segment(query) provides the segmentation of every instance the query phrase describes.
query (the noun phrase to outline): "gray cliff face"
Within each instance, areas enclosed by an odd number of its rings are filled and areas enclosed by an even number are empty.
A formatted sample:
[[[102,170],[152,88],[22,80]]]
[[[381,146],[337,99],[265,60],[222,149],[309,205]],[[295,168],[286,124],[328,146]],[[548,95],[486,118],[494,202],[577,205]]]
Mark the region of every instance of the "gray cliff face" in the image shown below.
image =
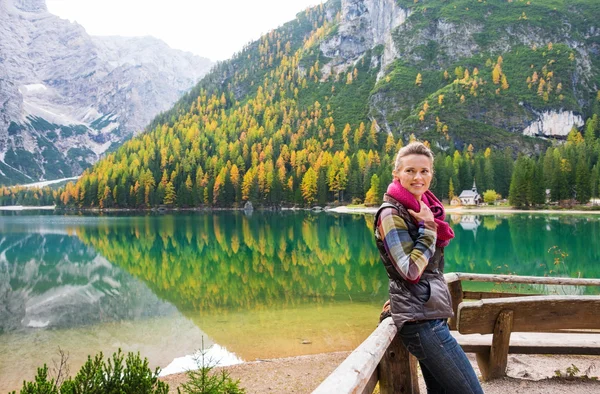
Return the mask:
[[[59,18],[49,13],[43,0],[0,0],[0,117],[0,184],[20,183],[43,179],[52,179],[75,175],[98,160],[103,153],[144,128],[158,113],[167,109],[208,71],[212,64],[209,60],[181,51],[173,50],[163,42],[151,37],[128,38],[116,37],[90,37],[80,25]]]
[[[394,40],[396,48],[398,48],[398,57],[406,59],[412,62],[432,61],[428,65],[429,68],[439,68],[444,67],[464,57],[471,57],[480,50],[474,39],[474,35],[481,32],[483,26],[468,24],[457,25],[443,20],[439,20],[432,23],[426,28],[415,31],[415,27],[410,23],[405,24],[398,28],[394,33]],[[422,54],[417,48],[429,45],[433,41],[437,46],[438,55],[433,59],[424,59]]]
[[[382,44],[385,49],[382,58],[382,71],[398,56],[398,52],[393,42],[392,33],[395,28],[403,24],[409,15],[408,11],[399,7],[394,0],[342,0],[341,21],[337,34],[321,44],[321,49],[325,56],[333,58],[333,61],[326,65],[324,69],[325,76],[332,70],[339,72],[344,70],[362,57],[366,51]]]

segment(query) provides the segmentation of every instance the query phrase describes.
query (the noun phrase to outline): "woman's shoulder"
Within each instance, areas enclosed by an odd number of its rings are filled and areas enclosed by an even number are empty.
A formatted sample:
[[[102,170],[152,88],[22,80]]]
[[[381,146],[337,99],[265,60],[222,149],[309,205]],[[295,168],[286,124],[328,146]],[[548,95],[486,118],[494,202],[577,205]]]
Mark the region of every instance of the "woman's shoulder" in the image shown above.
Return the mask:
[[[378,210],[377,217],[381,220],[387,217],[393,217],[397,219],[395,220],[401,219],[406,222],[410,222],[410,215],[404,206],[391,197],[386,194],[383,202]]]
[[[408,216],[408,212],[407,209],[403,204],[386,193],[383,197],[383,202],[381,206],[380,205],[380,209],[388,207],[393,208],[395,208],[396,211],[401,214],[406,213]]]

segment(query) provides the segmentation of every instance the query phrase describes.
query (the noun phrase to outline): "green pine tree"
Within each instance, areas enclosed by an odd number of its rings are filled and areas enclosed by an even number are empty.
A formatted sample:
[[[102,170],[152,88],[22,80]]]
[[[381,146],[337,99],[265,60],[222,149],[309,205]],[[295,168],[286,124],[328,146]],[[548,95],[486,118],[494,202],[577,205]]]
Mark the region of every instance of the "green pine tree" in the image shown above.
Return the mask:
[[[544,182],[543,163],[542,158],[536,163],[534,164],[531,188],[531,203],[534,205],[542,205],[546,203],[546,190]]]
[[[580,157],[576,170],[575,189],[576,199],[579,203],[584,204],[588,203],[592,195],[591,179],[589,167],[585,159]]]

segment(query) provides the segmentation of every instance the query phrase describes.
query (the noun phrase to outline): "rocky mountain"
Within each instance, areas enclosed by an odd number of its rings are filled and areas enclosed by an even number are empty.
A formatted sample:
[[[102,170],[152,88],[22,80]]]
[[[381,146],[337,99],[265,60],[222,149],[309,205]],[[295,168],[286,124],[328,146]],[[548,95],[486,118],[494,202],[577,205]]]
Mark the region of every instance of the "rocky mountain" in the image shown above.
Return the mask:
[[[376,78],[368,81],[364,121],[376,121],[378,129],[401,136],[406,141],[411,133],[428,140],[451,141],[459,147],[471,143],[481,147],[509,145],[517,150],[537,151],[547,145],[531,140],[524,144],[523,136],[564,139],[573,126],[582,127],[585,119],[599,107],[600,71],[600,30],[595,22],[600,15],[600,5],[592,0],[558,1],[551,4],[518,0],[492,0],[484,2],[465,0],[450,3],[440,0],[331,0],[323,6],[325,24],[320,26],[319,37],[307,44],[300,55],[299,72],[307,72],[317,59],[321,85],[327,85],[366,63],[368,71],[376,73]],[[219,79],[209,75],[204,85],[220,88],[211,81],[219,81],[225,91],[232,75],[225,66]],[[171,113],[184,110],[191,100],[184,99]],[[236,97],[243,98],[245,93],[252,93],[237,84]],[[167,121],[168,113],[154,121],[154,125]],[[440,125],[447,125],[448,132],[439,132]],[[335,100],[336,93],[328,95],[327,100]],[[233,58],[230,67],[237,62]]]
[[[600,17],[600,2],[588,0],[542,2],[514,0],[418,0],[333,0],[300,13],[291,21],[251,43],[230,60],[215,67],[170,109],[155,118],[141,138],[134,138],[82,176],[79,182],[61,193],[61,203],[74,206],[127,207],[222,205],[240,205],[245,202],[307,204],[360,200],[375,203],[390,179],[392,158],[399,147],[414,138],[429,142],[436,152],[437,194],[450,197],[457,191],[471,189],[474,176],[479,186],[509,195],[513,165],[520,153],[536,159],[553,144],[586,142],[585,155],[569,150],[567,167],[563,150],[555,150],[544,171],[548,178],[535,184],[561,191],[552,200],[567,200],[575,195],[567,180],[576,175],[582,184],[596,178],[585,174],[598,174],[598,117],[600,110],[600,31],[596,22]],[[550,174],[560,172],[562,180],[551,185]],[[591,186],[592,194],[598,190],[597,181]]]
[[[369,117],[386,131],[407,135],[413,133],[423,139],[436,140],[448,133],[454,144],[484,144],[501,147],[509,145],[519,151],[532,149],[533,141],[523,144],[521,136],[565,138],[574,126],[579,128],[598,105],[597,93],[600,88],[600,31],[594,21],[600,16],[600,7],[593,1],[558,1],[553,3],[516,1],[474,1],[342,0],[340,21],[336,32],[319,44],[321,52],[331,59],[325,66],[340,71],[353,65],[370,50],[377,50],[379,57],[370,63],[380,67],[375,86],[369,98]],[[439,133],[445,124],[447,132]]]
[[[114,148],[143,128],[156,114],[167,109],[209,70],[212,64],[209,60],[184,52],[172,49],[160,40],[150,37],[129,38],[117,37],[91,37],[82,26],[62,19],[48,12],[44,0],[0,0],[0,184],[26,183],[37,180],[61,178],[76,175],[100,158],[103,153]]]

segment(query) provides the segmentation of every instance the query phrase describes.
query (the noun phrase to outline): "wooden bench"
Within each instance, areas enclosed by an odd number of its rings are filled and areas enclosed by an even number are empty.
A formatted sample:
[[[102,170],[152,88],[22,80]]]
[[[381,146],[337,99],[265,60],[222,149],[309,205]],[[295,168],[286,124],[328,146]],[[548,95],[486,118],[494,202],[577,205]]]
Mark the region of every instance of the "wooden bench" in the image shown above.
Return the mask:
[[[569,354],[600,355],[600,333],[561,333],[560,330],[596,330],[600,328],[600,296],[525,296],[508,298],[484,299],[474,302],[464,302],[459,305],[456,319],[459,335],[454,336],[466,352],[475,352],[482,377],[487,380],[505,376],[508,357],[508,353],[545,354]]]
[[[453,302],[455,317],[449,321],[452,334],[466,352],[475,353],[484,380],[505,375],[508,353],[539,354],[567,354],[600,355],[600,296],[546,296],[503,292],[463,291],[462,282],[469,281],[518,284],[581,286],[600,286],[600,279],[556,278],[502,275],[452,273],[445,275]],[[378,381],[381,394],[403,393],[408,394],[418,394],[417,360],[407,352],[400,339],[392,319],[388,317],[312,394],[347,393],[372,393]],[[588,330],[584,332],[565,332],[577,329]]]

